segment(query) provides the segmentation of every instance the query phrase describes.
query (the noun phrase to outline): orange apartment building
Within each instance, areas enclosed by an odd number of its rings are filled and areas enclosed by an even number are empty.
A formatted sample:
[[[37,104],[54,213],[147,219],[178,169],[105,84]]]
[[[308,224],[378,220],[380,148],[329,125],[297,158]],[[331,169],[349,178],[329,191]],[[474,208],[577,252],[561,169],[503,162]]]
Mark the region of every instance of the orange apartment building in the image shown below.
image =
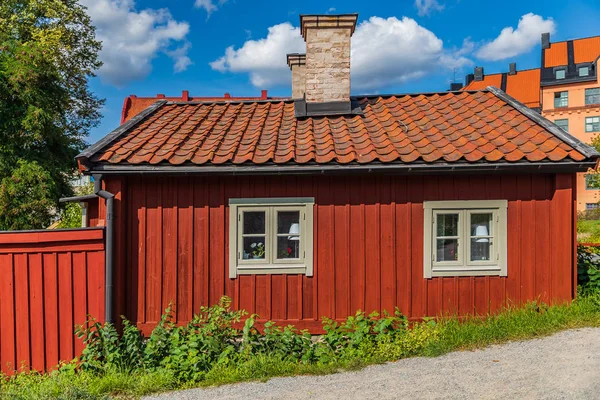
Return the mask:
[[[600,134],[600,74],[598,74],[598,60],[600,56],[600,36],[550,43],[550,34],[546,33],[542,35],[541,68],[517,71],[515,63],[509,64],[509,72],[485,75],[483,67],[476,67],[474,73],[467,75],[464,90],[476,90],[491,86],[496,86],[529,107],[536,110],[570,134],[587,143],[591,143],[593,137]],[[578,175],[577,188],[577,210],[582,211],[600,208],[600,190],[589,186],[586,174],[582,173]]]

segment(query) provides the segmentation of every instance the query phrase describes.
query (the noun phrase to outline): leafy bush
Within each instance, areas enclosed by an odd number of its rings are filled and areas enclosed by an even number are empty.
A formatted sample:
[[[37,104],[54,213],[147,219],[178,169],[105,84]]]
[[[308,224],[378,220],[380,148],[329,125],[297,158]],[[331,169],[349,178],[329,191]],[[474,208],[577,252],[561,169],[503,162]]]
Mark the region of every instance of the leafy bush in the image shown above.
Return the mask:
[[[178,327],[172,322],[172,312],[169,307],[148,339],[144,340],[139,330],[127,320],[123,320],[123,333],[120,337],[112,324],[101,324],[91,318],[84,326],[78,327],[77,333],[86,346],[80,358],[80,366],[82,370],[101,374],[105,369],[126,372],[168,370],[179,383],[200,382],[212,379],[217,371],[244,368],[262,361],[288,367],[298,365],[329,365],[337,363],[346,363],[389,360],[415,354],[432,339],[436,337],[436,324],[432,321],[416,325],[410,330],[407,318],[397,310],[393,316],[374,313],[367,316],[360,311],[341,323],[328,319],[323,320],[325,333],[315,342],[307,331],[299,331],[291,326],[282,328],[271,322],[265,323],[263,334],[254,326],[258,315],[252,315],[247,318],[241,332],[236,327],[246,312],[231,310],[231,299],[223,297],[218,304],[211,307],[202,307],[200,311],[187,325]]]
[[[578,283],[581,287],[582,291],[586,293],[591,292],[600,293],[600,249],[595,247],[578,246],[577,258],[578,262]]]
[[[298,331],[293,326],[280,327],[271,322],[265,323],[261,333],[256,325],[257,315],[250,315],[239,330],[244,311],[231,310],[231,300],[225,297],[216,306],[206,307],[185,326],[175,326],[172,311],[169,307],[149,337],[145,339],[134,325],[124,319],[122,335],[118,335],[112,324],[101,324],[92,319],[76,330],[87,346],[80,359],[61,366],[59,370],[46,375],[23,372],[9,378],[0,376],[0,396],[9,398],[70,399],[105,398],[109,394],[117,397],[138,396],[159,391],[203,385],[211,385],[302,374],[323,374],[413,356],[435,356],[459,349],[470,349],[510,340],[517,340],[550,334],[561,329],[600,325],[600,293],[581,289],[579,297],[573,303],[550,306],[533,302],[521,308],[509,308],[496,315],[490,315],[484,318],[444,318],[409,324],[408,319],[396,310],[393,316],[359,312],[342,322],[324,319],[324,334],[316,340],[305,331]]]

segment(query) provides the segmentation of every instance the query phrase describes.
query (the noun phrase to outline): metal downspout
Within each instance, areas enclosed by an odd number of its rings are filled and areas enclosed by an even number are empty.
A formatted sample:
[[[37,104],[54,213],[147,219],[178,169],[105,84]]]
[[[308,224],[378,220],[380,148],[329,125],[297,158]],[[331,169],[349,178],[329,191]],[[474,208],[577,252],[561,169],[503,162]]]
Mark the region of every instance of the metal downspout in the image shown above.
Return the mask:
[[[115,195],[102,189],[102,175],[94,175],[94,193],[99,197],[106,200],[106,237],[105,260],[105,322],[110,323],[114,323],[113,308],[114,267],[114,199]]]

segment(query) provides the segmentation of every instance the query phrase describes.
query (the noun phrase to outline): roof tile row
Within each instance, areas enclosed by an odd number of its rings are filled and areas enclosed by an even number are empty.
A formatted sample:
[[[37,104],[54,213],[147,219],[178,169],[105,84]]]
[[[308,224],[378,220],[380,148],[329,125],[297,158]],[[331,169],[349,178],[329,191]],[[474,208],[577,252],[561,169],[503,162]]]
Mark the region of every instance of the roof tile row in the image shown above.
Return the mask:
[[[245,164],[329,163],[412,162],[502,161],[583,160],[585,156],[489,91],[357,98],[364,115],[300,118],[294,117],[294,103],[290,101],[203,103],[166,103],[92,157],[93,162],[140,164]]]

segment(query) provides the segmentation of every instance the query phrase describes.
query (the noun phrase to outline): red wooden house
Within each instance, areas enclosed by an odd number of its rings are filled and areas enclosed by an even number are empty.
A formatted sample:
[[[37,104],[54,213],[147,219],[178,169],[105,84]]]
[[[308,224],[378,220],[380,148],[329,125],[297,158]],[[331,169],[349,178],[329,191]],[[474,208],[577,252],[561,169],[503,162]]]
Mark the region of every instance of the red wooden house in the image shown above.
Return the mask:
[[[124,314],[147,331],[153,327],[168,304],[174,302],[177,322],[185,322],[203,305],[213,304],[227,294],[235,306],[269,319],[319,332],[322,316],[342,320],[359,309],[369,312],[398,309],[412,318],[448,313],[481,314],[496,311],[502,306],[537,299],[553,302],[572,300],[576,289],[575,174],[594,166],[599,154],[498,89],[427,94],[350,96],[350,41],[357,15],[301,16],[302,33],[307,43],[306,55],[293,54],[288,58],[293,76],[295,98],[283,100],[156,102],[78,156],[81,168],[96,176],[101,195],[111,200],[90,211],[90,225],[113,225],[107,235],[113,249],[106,251],[112,262],[106,276],[115,315]]]

